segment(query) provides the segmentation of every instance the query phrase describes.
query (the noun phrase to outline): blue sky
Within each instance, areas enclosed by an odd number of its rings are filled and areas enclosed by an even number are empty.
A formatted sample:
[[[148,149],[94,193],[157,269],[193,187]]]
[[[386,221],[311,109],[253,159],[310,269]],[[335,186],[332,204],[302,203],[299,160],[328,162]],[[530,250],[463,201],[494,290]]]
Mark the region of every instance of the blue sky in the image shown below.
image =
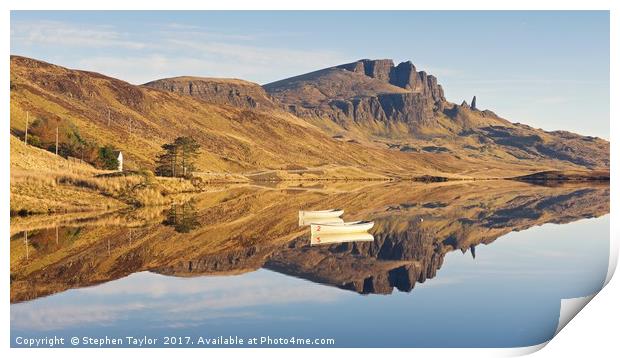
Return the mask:
[[[217,12],[192,11],[124,12],[13,11],[11,15],[11,53],[32,57],[72,68],[93,70],[137,84],[159,78],[183,75],[242,78],[262,84],[314,70],[363,58],[392,58],[396,63],[410,59],[417,67],[437,76],[445,90],[448,100],[459,103],[476,95],[478,107],[492,110],[510,120],[549,130],[563,129],[609,139],[609,13],[605,11],[496,12],[492,11],[444,12],[403,11],[393,12]]]

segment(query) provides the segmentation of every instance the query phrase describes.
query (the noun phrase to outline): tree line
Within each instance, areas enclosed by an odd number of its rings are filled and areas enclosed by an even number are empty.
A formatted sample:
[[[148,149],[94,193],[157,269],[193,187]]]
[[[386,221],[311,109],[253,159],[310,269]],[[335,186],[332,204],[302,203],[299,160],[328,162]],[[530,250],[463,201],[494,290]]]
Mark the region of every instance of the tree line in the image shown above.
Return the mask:
[[[117,168],[119,163],[115,152],[116,148],[110,145],[101,145],[94,140],[90,140],[84,137],[76,126],[69,122],[58,120],[51,120],[43,116],[34,119],[30,124],[28,130],[28,144],[57,154],[65,158],[72,157],[78,158],[100,169],[108,169],[113,170]]]
[[[118,168],[117,149],[111,145],[101,145],[94,140],[85,138],[76,126],[69,122],[58,120],[54,121],[42,116],[31,121],[28,130],[28,144],[56,153],[64,158],[73,157],[81,159],[101,169],[113,170]],[[182,136],[176,138],[173,142],[162,145],[163,152],[157,156],[155,174],[159,176],[190,178],[196,169],[195,162],[199,152],[200,146],[192,136]],[[58,145],[56,140],[58,134]]]

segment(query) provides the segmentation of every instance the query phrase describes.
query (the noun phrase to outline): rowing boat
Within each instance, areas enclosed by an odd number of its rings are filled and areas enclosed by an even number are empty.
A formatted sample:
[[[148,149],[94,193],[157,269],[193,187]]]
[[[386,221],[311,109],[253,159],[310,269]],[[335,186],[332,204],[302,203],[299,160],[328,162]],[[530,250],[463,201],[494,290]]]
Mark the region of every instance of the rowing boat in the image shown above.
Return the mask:
[[[313,224],[344,224],[344,220],[338,217],[324,218],[313,218],[309,217],[311,218],[300,218],[299,225],[300,226],[307,226]]]
[[[346,233],[342,234],[323,234],[311,237],[310,245],[313,246],[315,245],[330,244],[349,242],[355,242],[374,241],[374,237],[368,233]]]
[[[307,225],[311,223],[316,219],[334,218],[338,218],[344,214],[344,210],[340,209],[328,209],[330,210],[308,211],[299,211],[299,226]],[[312,219],[314,220],[307,220]]]
[[[311,224],[311,235],[315,236],[323,234],[336,234],[357,233],[361,233],[365,232],[369,230],[374,226],[374,222],[370,221],[357,221],[355,222],[347,222],[340,224]]]
[[[302,217],[325,218],[330,217],[338,217],[342,215],[343,215],[344,211],[341,209],[329,209],[329,210],[307,211],[299,211],[299,216]]]

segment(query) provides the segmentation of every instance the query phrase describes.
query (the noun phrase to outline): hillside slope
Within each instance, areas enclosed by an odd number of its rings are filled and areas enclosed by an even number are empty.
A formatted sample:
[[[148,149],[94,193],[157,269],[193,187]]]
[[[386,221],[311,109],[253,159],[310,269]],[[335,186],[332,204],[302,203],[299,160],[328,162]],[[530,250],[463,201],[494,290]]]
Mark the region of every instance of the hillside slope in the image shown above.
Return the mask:
[[[183,135],[191,135],[201,144],[202,150],[197,163],[200,170],[207,171],[240,173],[266,169],[274,170],[292,168],[332,165],[366,167],[405,173],[418,171],[423,167],[415,160],[402,160],[403,166],[393,164],[388,151],[359,152],[359,145],[335,141],[304,121],[284,112],[275,111],[268,114],[225,106],[212,105],[188,96],[178,95],[160,90],[136,86],[92,72],[76,71],[26,58],[13,56],[11,60],[11,131],[22,138],[26,122],[26,110],[30,113],[30,122],[43,119],[67,129],[71,135],[104,144],[111,144],[123,151],[127,169],[152,168],[161,145]],[[61,136],[61,142],[70,140],[69,136]]]
[[[26,145],[11,134],[10,139],[11,153],[10,157],[11,169],[10,205],[11,215],[17,214],[22,215],[26,214],[77,211],[87,210],[96,211],[123,208],[126,204],[112,197],[103,195],[98,191],[91,188],[72,184],[69,179],[77,177],[84,178],[104,173],[87,164],[68,160],[44,150],[32,146]]]
[[[114,171],[96,169],[89,164],[73,158],[67,159],[32,145],[28,145],[11,134],[10,139],[11,156],[10,161],[10,205],[11,217],[39,214],[63,214],[88,211],[92,215],[98,212],[140,207],[168,205],[184,199],[198,190],[189,180],[179,180],[175,178],[155,177],[146,173],[126,172],[121,174]],[[12,221],[11,229],[14,229]]]
[[[147,86],[137,86],[96,73],[69,69],[28,58],[11,56],[11,133],[19,138],[23,138],[28,111],[31,127],[48,128],[38,139],[43,147],[52,143],[55,128],[59,126],[61,147],[71,145],[78,152],[85,143],[94,143],[98,146],[111,145],[123,151],[126,169],[152,169],[163,144],[179,136],[193,136],[202,147],[196,166],[200,171],[251,175],[271,171],[281,173],[267,178],[303,177],[305,171],[312,172],[311,179],[342,178],[381,177],[410,177],[428,175],[462,178],[475,177],[507,177],[547,170],[581,170],[595,166],[608,159],[608,154],[590,151],[571,145],[572,153],[583,154],[581,162],[574,161],[570,155],[564,160],[531,152],[527,143],[533,139],[526,135],[505,137],[504,132],[522,130],[515,126],[476,130],[492,132],[496,140],[481,132],[469,135],[463,141],[455,142],[453,137],[422,137],[395,144],[399,149],[380,141],[350,139],[333,135],[319,124],[277,108],[265,110],[251,109],[231,103],[213,105],[197,92],[180,94]],[[472,111],[464,109],[456,114],[452,124],[454,131],[463,127],[453,123],[471,121]],[[605,146],[606,142],[596,139],[587,140],[566,134],[565,147],[573,141]],[[410,89],[383,82],[372,90],[396,89],[406,96]],[[434,85],[426,91],[442,98],[440,88]],[[237,81],[225,80],[228,86],[237,86]],[[436,83],[426,77],[429,84]],[[374,120],[378,128],[381,121]],[[355,78],[363,75],[353,73]],[[376,81],[370,77],[367,82]]]

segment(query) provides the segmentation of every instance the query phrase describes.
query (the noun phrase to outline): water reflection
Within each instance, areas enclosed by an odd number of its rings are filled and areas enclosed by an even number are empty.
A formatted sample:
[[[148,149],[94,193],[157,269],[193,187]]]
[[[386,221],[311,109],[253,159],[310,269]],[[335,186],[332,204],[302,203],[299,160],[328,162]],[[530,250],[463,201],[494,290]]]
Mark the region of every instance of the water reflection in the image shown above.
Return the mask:
[[[341,223],[343,222],[340,217],[344,214],[344,210],[340,209],[328,209],[325,210],[299,211],[299,226],[305,226],[313,224]]]
[[[354,232],[350,233],[342,233],[322,234],[312,235],[310,241],[310,246],[318,245],[322,245],[339,243],[354,242],[366,242],[375,240],[373,236],[367,232]]]
[[[173,204],[171,208],[167,210],[165,215],[166,217],[162,224],[168,226],[174,227],[175,231],[179,233],[187,233],[195,229],[200,226],[200,224],[197,219],[197,212],[194,199],[180,204]]]
[[[370,221],[361,221],[345,222],[340,217],[344,214],[344,210],[338,209],[330,209],[326,210],[304,211],[299,211],[299,227],[310,226],[310,246],[347,242],[366,241],[371,241],[375,238],[367,232],[375,225]]]
[[[416,285],[436,276],[442,266],[447,253],[457,250],[476,256],[476,247],[488,244],[513,231],[519,231],[546,223],[568,223],[584,218],[601,216],[609,212],[609,186],[568,185],[545,187],[513,182],[475,182],[426,184],[404,183],[369,186],[349,191],[325,192],[318,189],[297,191],[243,187],[196,197],[193,201],[167,208],[150,209],[143,212],[111,213],[77,220],[68,220],[49,217],[38,223],[33,217],[12,221],[11,254],[11,302],[21,302],[74,288],[89,286],[118,279],[136,272],[148,271],[171,276],[237,275],[265,268],[291,276],[363,294],[390,294],[395,290],[410,292]],[[308,240],[308,227],[300,227],[299,209],[318,209],[326,207],[340,207],[345,209],[344,219],[369,218],[374,224],[369,233],[346,234],[332,239],[321,237],[321,245]],[[17,229],[30,227],[28,233]]]
[[[340,218],[310,218],[312,219],[305,218],[300,218],[299,225],[300,226],[310,226],[312,223],[317,224],[328,224],[332,223],[337,224],[343,224],[344,220]]]

